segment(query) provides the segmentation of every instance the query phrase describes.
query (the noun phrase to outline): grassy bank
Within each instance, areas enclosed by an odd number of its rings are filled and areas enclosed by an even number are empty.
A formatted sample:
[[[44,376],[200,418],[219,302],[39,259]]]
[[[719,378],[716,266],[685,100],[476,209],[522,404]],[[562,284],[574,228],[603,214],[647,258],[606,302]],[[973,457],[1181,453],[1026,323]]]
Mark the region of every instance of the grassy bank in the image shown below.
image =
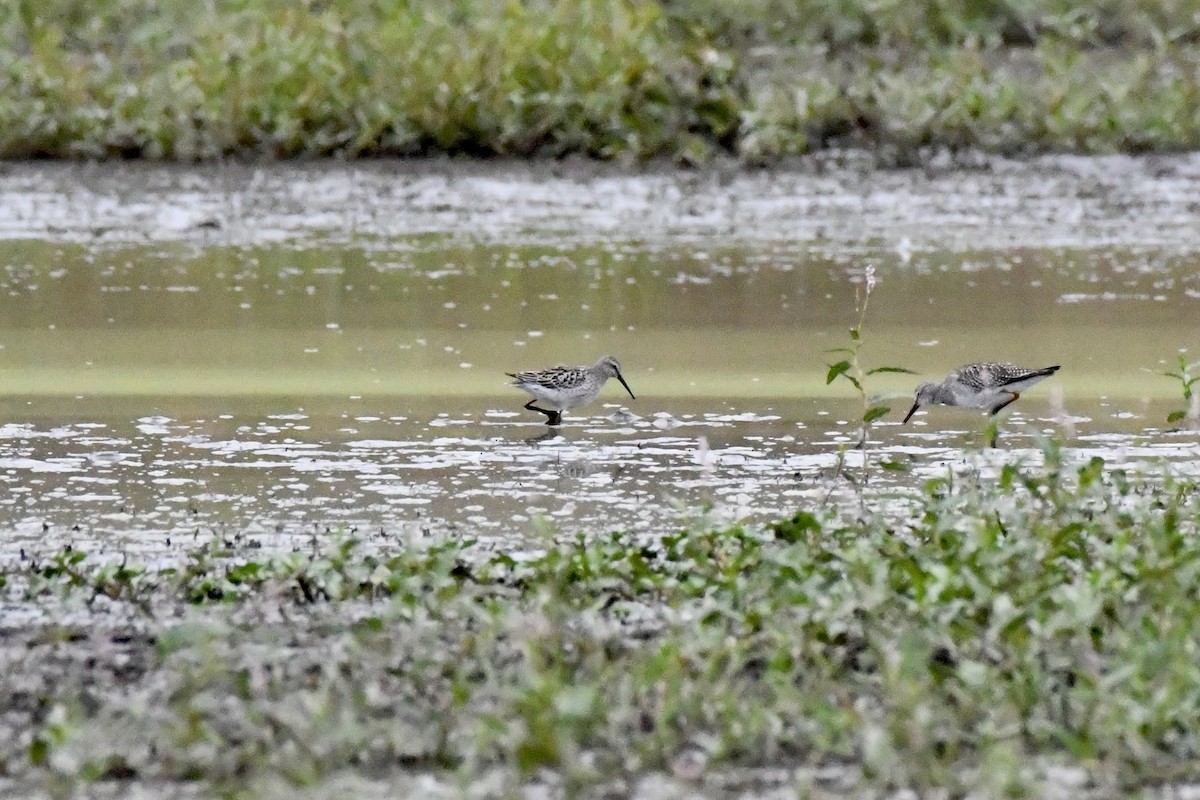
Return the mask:
[[[287,4],[250,0],[191,3],[184,0],[20,0],[0,10],[0,158],[136,156],[193,160],[226,156],[418,155],[431,153],[670,158],[699,162],[719,152],[763,162],[834,146],[866,146],[895,162],[919,156],[929,148],[972,148],[998,152],[1164,150],[1200,147],[1200,20],[1197,3],[1029,1],[1022,4],[799,0],[674,0],[648,4],[619,0],[395,2],[356,0]]]
[[[265,558],[235,541],[198,546],[174,569],[146,569],[66,551],[5,566],[9,596],[61,620],[84,615],[91,622],[28,624],[6,633],[0,765],[16,786],[41,782],[64,794],[80,782],[131,780],[261,795],[274,787],[323,785],[346,770],[396,783],[424,773],[450,787],[472,782],[483,796],[500,796],[532,781],[593,795],[621,793],[648,777],[726,787],[767,780],[811,787],[815,796],[859,796],[869,788],[947,789],[952,796],[1031,796],[1050,784],[1081,797],[1126,795],[1137,788],[1199,780],[1200,598],[1194,590],[1200,567],[1200,496],[1191,482],[1137,479],[1098,460],[1066,468],[1050,445],[1044,467],[1006,467],[994,478],[961,475],[932,481],[901,505],[844,519],[813,509],[765,529],[695,530],[657,538],[614,534],[555,543],[530,557],[514,558],[467,542],[372,553],[366,542],[347,541],[317,552]]]

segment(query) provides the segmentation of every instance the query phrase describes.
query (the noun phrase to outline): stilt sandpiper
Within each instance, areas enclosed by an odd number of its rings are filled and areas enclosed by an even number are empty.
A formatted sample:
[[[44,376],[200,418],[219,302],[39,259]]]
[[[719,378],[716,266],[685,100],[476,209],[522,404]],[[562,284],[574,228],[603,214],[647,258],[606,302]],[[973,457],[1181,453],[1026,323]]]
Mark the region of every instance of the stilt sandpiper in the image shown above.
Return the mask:
[[[511,384],[529,393],[534,399],[525,405],[527,409],[547,415],[547,424],[552,426],[562,424],[562,411],[585,406],[593,401],[609,378],[616,377],[633,399],[637,399],[621,374],[619,362],[613,356],[604,356],[591,366],[570,367],[558,366],[542,370],[506,374],[515,379]],[[538,402],[549,408],[537,407]]]
[[[989,410],[993,416],[1018,398],[1022,392],[1041,380],[1053,374],[1059,369],[1058,365],[1037,369],[1022,368],[1009,363],[982,362],[965,365],[952,372],[941,383],[924,383],[917,387],[915,394],[915,402],[902,422],[906,423],[921,406],[933,404]]]

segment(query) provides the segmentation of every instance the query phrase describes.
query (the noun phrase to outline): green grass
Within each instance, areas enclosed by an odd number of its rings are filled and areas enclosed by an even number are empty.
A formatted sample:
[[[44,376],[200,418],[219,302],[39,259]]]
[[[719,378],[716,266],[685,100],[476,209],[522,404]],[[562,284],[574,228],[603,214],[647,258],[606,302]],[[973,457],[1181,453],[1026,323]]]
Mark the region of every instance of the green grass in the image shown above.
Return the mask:
[[[477,154],[584,153],[609,157],[627,152],[651,154],[686,145],[691,135],[721,138],[737,118],[726,91],[728,68],[702,61],[693,45],[673,40],[657,6],[600,0],[534,4],[481,0],[434,4],[344,0],[322,5],[224,1],[204,4],[126,0],[67,2],[21,2],[19,13],[9,12],[2,29],[0,156],[129,155],[190,159],[232,154],[299,155],[453,152]]]
[[[536,156],[665,157],[697,163],[724,151],[747,161],[768,161],[830,147],[861,146],[878,149],[882,159],[904,162],[931,150],[969,148],[996,152],[1173,150],[1200,147],[1200,20],[1194,0],[1179,3],[1049,0],[899,3],[888,0],[668,0],[640,4],[629,0],[450,0],[444,3],[350,0],[280,5],[262,0],[218,0],[201,4],[175,0],[19,0],[0,9],[0,158],[139,156],[189,160],[234,156],[266,157],[455,154]]]
[[[499,774],[510,791],[533,779],[596,792],[614,780],[679,769],[681,753],[697,754],[711,776],[733,768],[843,766],[855,776],[857,790],[903,787],[985,795],[1037,795],[1052,766],[1078,768],[1109,795],[1200,778],[1200,660],[1200,535],[1200,495],[1192,481],[1131,475],[1097,460],[1069,467],[1051,442],[1043,466],[1008,465],[991,477],[965,472],[930,481],[909,496],[868,499],[883,510],[842,515],[813,508],[766,528],[699,529],[658,537],[617,533],[556,541],[523,558],[467,542],[383,550],[349,539],[314,552],[263,557],[234,541],[198,546],[175,568],[145,568],[64,551],[6,567],[5,590],[35,607],[129,617],[140,634],[96,641],[97,631],[59,623],[35,627],[9,667],[6,726],[22,720],[0,748],[8,774],[58,785],[122,777],[198,784],[232,793],[268,785],[313,786],[347,769],[383,776],[427,771],[460,782]],[[59,669],[70,642],[80,640],[80,667]]]

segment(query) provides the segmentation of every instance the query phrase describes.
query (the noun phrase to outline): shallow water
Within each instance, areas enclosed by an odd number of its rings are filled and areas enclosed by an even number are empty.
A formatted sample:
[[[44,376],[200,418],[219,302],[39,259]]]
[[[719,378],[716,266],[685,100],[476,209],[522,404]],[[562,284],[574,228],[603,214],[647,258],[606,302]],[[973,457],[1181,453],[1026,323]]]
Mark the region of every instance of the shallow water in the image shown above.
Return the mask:
[[[1200,444],[1195,434],[1168,432],[1167,413],[1183,406],[1179,384],[1163,376],[1180,349],[1200,347],[1200,213],[1185,191],[1200,188],[1200,168],[1185,159],[1120,163],[1139,180],[1111,180],[1096,162],[1063,161],[1048,187],[1045,169],[1008,167],[985,177],[910,174],[746,176],[724,180],[579,174],[546,193],[547,176],[525,171],[432,177],[321,168],[181,173],[177,170],[71,173],[52,167],[36,182],[27,167],[1,174],[0,329],[3,423],[0,427],[0,552],[63,545],[162,554],[212,530],[284,547],[329,530],[352,530],[388,541],[449,534],[523,546],[555,532],[671,529],[703,517],[764,520],[843,497],[849,488],[832,470],[861,413],[846,383],[824,384],[830,348],[846,345],[865,265],[877,274],[863,333],[866,366],[905,366],[921,375],[875,375],[871,391],[903,393],[965,361],[989,357],[1064,368],[1015,404],[996,452],[980,452],[982,417],[939,408],[899,426],[909,401],[897,398],[869,448],[872,458],[903,463],[907,472],[876,472],[872,487],[899,497],[931,475],[1039,456],[1043,436],[1063,437],[1068,456],[1195,470]],[[617,355],[638,398],[632,401],[614,381],[596,403],[550,431],[505,384],[503,371],[589,361],[606,352]],[[397,188],[368,211],[352,188],[390,179]],[[864,206],[877,210],[860,239],[849,224]],[[430,184],[454,189],[439,213]],[[802,225],[784,214],[807,197]],[[328,196],[359,199],[332,208]]]
[[[852,440],[847,403],[782,400],[763,403],[756,412],[685,401],[676,417],[574,420],[554,431],[500,407],[499,398],[481,404],[456,398],[439,411],[427,406],[414,416],[388,415],[379,403],[318,401],[315,407],[272,408],[262,399],[215,398],[202,404],[218,413],[194,417],[192,401],[167,414],[138,416],[139,401],[62,403],[54,421],[10,422],[0,427],[0,480],[7,488],[0,510],[6,529],[4,551],[38,550],[48,538],[96,551],[119,550],[159,554],[192,545],[196,535],[250,536],[269,546],[293,545],[330,532],[352,532],[384,542],[446,534],[527,545],[553,533],[617,529],[667,531],[705,517],[725,522],[749,518],[764,521],[845,497],[848,485],[831,473],[841,447]],[[962,415],[942,411],[907,429],[892,421],[877,429],[870,457],[903,463],[909,473],[874,472],[873,489],[898,496],[916,481],[954,471],[978,471],[1014,460],[1038,463],[1040,436],[1063,434],[1060,422],[1015,414],[1008,420],[999,450],[981,452],[982,436]],[[1067,453],[1081,461],[1098,454],[1115,463],[1170,462],[1190,470],[1200,449],[1194,435],[1137,430],[1146,418],[1098,406],[1078,419]],[[851,451],[847,462],[853,472],[861,456]]]

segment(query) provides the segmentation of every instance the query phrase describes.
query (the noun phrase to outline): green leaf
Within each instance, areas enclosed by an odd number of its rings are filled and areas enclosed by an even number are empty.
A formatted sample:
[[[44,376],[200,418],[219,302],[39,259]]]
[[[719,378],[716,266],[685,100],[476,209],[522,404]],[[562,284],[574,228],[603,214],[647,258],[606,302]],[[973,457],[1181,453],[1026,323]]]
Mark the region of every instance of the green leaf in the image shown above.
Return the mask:
[[[885,471],[896,472],[909,472],[910,468],[907,464],[893,460],[882,461],[880,465]]]
[[[43,766],[47,763],[49,755],[49,744],[46,739],[39,736],[33,740],[29,747],[29,759],[32,764],[36,766]]]
[[[1094,483],[1103,476],[1105,462],[1103,458],[1094,455],[1089,462],[1078,469],[1079,481],[1080,488],[1084,488]]]
[[[899,367],[878,367],[867,371],[865,375],[871,375],[881,373],[917,374],[915,371]]]
[[[770,527],[776,539],[789,543],[793,543],[806,540],[811,534],[819,534],[821,530],[821,523],[815,515],[806,511],[797,511],[791,519],[774,524]]]
[[[863,422],[868,424],[884,416],[890,412],[890,408],[886,406],[875,406],[868,409],[863,416]]]
[[[1173,423],[1182,420],[1186,417],[1186,411],[1175,411],[1168,414],[1167,419],[1167,423]]]
[[[840,375],[844,375],[852,366],[849,361],[845,360],[829,366],[826,383],[829,385]]]
[[[854,351],[852,349],[843,347],[839,347],[835,348],[830,348],[825,350],[824,352],[829,353],[843,353],[852,355]]]
[[[850,328],[849,332],[851,340],[856,342],[860,340],[860,334],[859,329],[855,328]]]
[[[385,627],[383,620],[378,617],[368,617],[352,624],[351,629],[357,634],[374,634],[382,632]]]

